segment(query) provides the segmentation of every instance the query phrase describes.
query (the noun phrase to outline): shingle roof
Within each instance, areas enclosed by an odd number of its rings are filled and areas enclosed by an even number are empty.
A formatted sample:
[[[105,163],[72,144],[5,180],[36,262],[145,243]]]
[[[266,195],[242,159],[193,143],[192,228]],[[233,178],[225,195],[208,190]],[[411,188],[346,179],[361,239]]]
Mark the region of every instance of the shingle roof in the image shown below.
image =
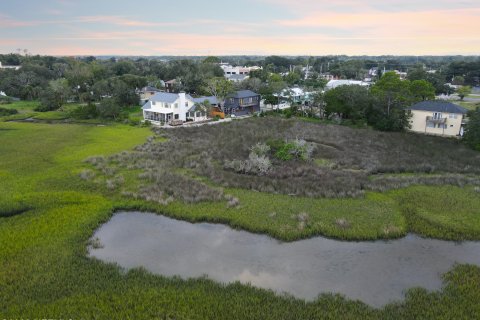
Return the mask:
[[[175,93],[158,92],[149,99],[151,101],[161,102],[168,103],[172,103],[176,101],[179,97],[179,95]]]
[[[453,103],[447,101],[437,100],[431,100],[427,101],[423,101],[416,104],[407,109],[414,110],[418,110],[436,112],[452,113],[463,114],[467,114],[467,109]]]
[[[233,98],[240,98],[238,99],[244,98],[256,96],[258,96],[258,94],[250,90],[241,90],[229,95],[228,97]]]
[[[217,100],[215,96],[204,96],[206,97],[193,98],[193,101],[196,103],[202,103],[206,100],[208,100],[210,104],[215,105],[217,104]]]
[[[151,86],[148,86],[144,87],[140,90],[144,92],[150,91],[159,92],[161,91],[161,90],[157,88]]]
[[[242,74],[233,74],[231,75],[227,75],[227,78],[230,80],[244,80],[250,77],[248,76],[250,75]]]

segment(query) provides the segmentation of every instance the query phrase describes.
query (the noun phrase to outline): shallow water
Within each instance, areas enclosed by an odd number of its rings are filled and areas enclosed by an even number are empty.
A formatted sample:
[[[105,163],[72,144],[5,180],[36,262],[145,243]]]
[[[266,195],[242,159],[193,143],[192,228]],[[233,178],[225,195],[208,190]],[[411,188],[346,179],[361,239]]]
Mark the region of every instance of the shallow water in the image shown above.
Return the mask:
[[[106,262],[114,262],[127,269],[143,266],[151,272],[167,276],[179,275],[184,278],[200,277],[206,275],[213,280],[227,283],[237,281],[259,287],[292,294],[297,297],[312,300],[322,293],[332,292],[342,294],[351,299],[358,299],[373,306],[379,307],[387,303],[403,299],[405,290],[414,287],[421,287],[431,290],[441,289],[441,275],[451,269],[455,262],[480,265],[480,242],[465,242],[459,243],[421,238],[413,234],[399,240],[366,242],[344,242],[320,237],[288,243],[281,242],[270,237],[232,229],[223,225],[203,223],[193,224],[168,218],[154,214],[134,212],[120,212],[95,233],[103,247],[96,249],[90,248],[90,255]]]

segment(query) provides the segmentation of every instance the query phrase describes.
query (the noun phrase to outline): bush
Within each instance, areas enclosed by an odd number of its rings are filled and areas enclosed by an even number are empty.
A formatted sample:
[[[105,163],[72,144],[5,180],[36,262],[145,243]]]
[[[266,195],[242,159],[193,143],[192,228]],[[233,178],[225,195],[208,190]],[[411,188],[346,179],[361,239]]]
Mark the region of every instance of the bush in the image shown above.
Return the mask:
[[[70,113],[70,117],[77,119],[94,119],[98,117],[98,114],[96,105],[92,103],[88,103],[87,105],[82,105],[76,108],[72,111]]]
[[[282,142],[277,141],[273,142],[273,147],[275,151],[274,156],[278,159],[284,161],[288,161],[293,159],[310,160],[314,148],[313,144],[309,143],[302,139],[296,139],[289,142]]]
[[[19,112],[15,109],[1,108],[0,106],[0,116],[7,116],[11,115],[16,114]]]

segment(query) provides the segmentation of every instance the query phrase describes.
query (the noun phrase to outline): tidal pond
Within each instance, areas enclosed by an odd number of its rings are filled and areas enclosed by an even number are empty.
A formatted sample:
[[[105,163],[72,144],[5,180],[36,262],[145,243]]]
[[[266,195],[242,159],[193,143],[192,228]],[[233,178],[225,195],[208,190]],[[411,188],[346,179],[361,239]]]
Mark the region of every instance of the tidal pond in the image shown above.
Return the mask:
[[[440,290],[442,285],[441,275],[451,269],[455,263],[480,265],[480,242],[464,242],[460,243],[423,238],[411,234],[399,240],[363,242],[346,242],[319,237],[287,243],[279,241],[270,237],[232,229],[226,225],[203,223],[193,224],[150,213],[130,212],[121,212],[114,215],[111,220],[99,228],[92,238],[101,244],[89,249],[89,255],[106,262],[113,262],[126,269],[142,267],[153,273],[168,276],[176,275],[186,278],[206,276],[215,281],[226,283],[238,281],[262,288],[271,289],[279,293],[285,292],[302,299],[313,300],[321,293],[339,293],[351,299],[357,299],[376,307],[380,307],[390,302],[402,300],[407,289],[414,287],[422,287],[428,290]]]

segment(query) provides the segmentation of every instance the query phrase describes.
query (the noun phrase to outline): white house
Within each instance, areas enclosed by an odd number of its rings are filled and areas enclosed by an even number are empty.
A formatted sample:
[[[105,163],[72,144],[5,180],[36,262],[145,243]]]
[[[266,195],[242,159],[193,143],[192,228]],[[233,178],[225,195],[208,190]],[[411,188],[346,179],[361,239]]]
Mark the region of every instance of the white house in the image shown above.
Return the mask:
[[[20,66],[12,66],[2,65],[2,62],[0,62],[0,69],[9,69],[18,70],[22,67]]]
[[[144,119],[156,124],[160,124],[169,123],[174,120],[184,121],[182,122],[191,121],[202,121],[207,119],[207,115],[205,111],[200,109],[199,106],[203,101],[208,100],[212,105],[216,105],[216,101],[215,97],[207,97],[193,98],[184,92],[176,93],[159,92],[150,97],[149,101],[142,107]]]

